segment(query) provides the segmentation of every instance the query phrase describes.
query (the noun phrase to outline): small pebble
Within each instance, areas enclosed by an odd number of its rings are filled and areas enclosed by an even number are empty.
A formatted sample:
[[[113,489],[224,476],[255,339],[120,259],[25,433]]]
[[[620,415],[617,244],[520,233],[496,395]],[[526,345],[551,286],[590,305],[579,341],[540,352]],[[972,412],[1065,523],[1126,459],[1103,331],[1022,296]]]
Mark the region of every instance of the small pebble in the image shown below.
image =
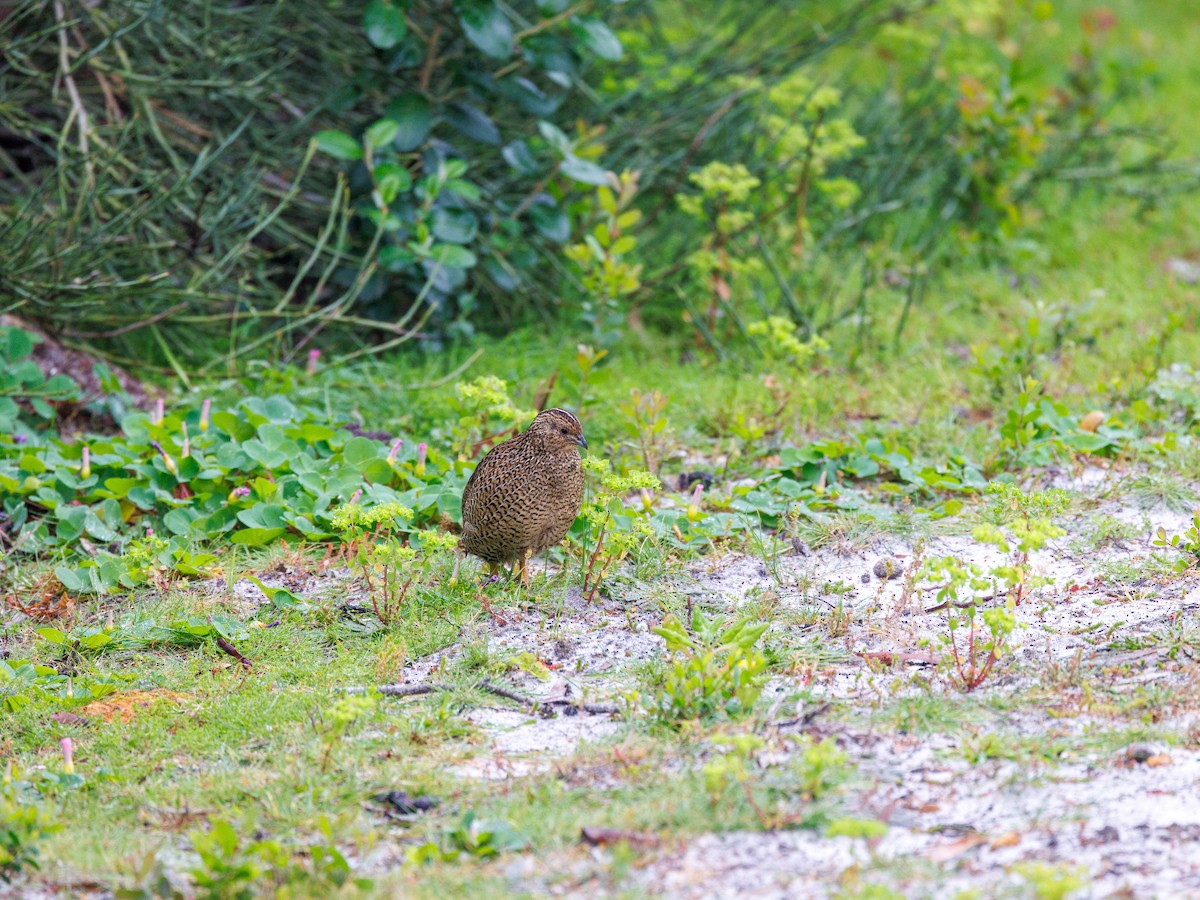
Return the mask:
[[[901,568],[895,559],[888,557],[883,557],[876,561],[873,567],[874,575],[881,580],[887,580],[897,578],[901,573]]]

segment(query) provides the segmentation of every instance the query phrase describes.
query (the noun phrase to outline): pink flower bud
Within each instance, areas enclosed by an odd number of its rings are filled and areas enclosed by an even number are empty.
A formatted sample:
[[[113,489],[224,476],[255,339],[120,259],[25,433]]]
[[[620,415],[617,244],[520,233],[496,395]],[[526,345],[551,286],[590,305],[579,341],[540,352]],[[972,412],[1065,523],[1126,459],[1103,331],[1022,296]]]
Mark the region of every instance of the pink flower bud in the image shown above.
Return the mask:
[[[164,401],[161,397],[156,400],[154,411],[152,417],[152,423],[157,425],[162,423],[165,415],[164,406]]]
[[[71,738],[64,738],[60,741],[63,759],[63,769],[66,774],[74,774],[73,753],[73,743]]]
[[[199,425],[200,430],[202,433],[206,432],[209,426],[211,407],[212,402],[210,397],[203,401]]]
[[[690,505],[692,509],[699,509],[703,487],[703,483],[698,482],[693,489]]]
[[[80,472],[80,476],[85,479],[89,477],[91,473],[90,452],[89,446],[85,445],[82,449],[82,458]]]
[[[396,439],[392,445],[387,460],[390,463],[394,462],[404,442],[402,439]]]
[[[190,456],[190,436],[189,438],[187,423],[182,423],[182,427],[184,438],[180,456],[184,458]]]
[[[318,349],[313,349],[309,351],[307,359],[306,372],[310,376],[316,374],[318,362],[322,351]]]
[[[418,476],[423,476],[425,472],[427,455],[427,443],[420,443],[418,446],[418,451],[415,470]]]
[[[357,503],[361,496],[363,492],[361,488],[356,490],[349,500],[349,503],[353,504]]]

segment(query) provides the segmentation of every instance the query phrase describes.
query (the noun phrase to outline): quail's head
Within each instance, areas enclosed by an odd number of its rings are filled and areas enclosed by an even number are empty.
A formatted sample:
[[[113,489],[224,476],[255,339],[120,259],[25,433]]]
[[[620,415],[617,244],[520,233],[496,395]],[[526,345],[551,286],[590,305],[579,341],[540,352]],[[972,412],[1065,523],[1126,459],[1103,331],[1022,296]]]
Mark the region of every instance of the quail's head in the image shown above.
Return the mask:
[[[566,452],[576,447],[588,448],[588,444],[583,434],[581,424],[575,415],[568,411],[560,408],[550,408],[539,413],[529,427],[528,433],[539,440],[547,452],[558,454]]]

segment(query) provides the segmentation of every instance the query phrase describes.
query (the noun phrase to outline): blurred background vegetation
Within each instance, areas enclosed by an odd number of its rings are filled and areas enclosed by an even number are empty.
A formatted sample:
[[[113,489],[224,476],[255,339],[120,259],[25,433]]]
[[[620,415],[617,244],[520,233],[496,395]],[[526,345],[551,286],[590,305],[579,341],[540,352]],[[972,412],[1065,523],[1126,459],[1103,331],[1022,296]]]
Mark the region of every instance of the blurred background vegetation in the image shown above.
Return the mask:
[[[889,352],[922,325],[926,287],[951,272],[982,267],[1014,279],[1051,263],[1045,233],[1071,217],[1119,207],[1147,217],[1196,185],[1200,164],[1174,143],[1188,132],[1147,114],[1146,95],[1164,91],[1161,46],[1138,24],[1152,18],[1159,34],[1196,18],[1187,0],[1099,5],[1071,0],[843,0],[781,4],[723,0],[368,0],[341,2],[0,0],[0,308],[66,342],[143,371],[237,374],[252,360],[293,361],[316,349],[343,360],[398,348],[435,353],[535,326],[601,350],[629,336],[666,336],[697,353],[767,355],[803,364],[833,344],[845,360]]]

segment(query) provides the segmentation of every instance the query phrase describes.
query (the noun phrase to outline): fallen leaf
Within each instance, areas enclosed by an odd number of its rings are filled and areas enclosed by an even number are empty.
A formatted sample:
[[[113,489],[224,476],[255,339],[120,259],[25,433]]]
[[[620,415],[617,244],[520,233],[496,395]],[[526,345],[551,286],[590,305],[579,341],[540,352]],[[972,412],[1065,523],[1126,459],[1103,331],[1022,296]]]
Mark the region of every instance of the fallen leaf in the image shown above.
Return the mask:
[[[1021,835],[1017,832],[1013,831],[993,839],[989,844],[989,848],[994,850],[1001,848],[1018,846],[1021,842]]]
[[[987,838],[977,834],[968,834],[948,843],[935,846],[929,849],[926,854],[927,858],[934,862],[945,862],[957,857],[979,845],[987,842]]]
[[[1079,427],[1082,431],[1094,433],[1103,422],[1106,416],[1104,412],[1097,410],[1093,410],[1084,416],[1080,423]]]
[[[1160,767],[1174,764],[1171,756],[1167,754],[1153,754],[1145,760],[1145,765],[1149,767]]]

